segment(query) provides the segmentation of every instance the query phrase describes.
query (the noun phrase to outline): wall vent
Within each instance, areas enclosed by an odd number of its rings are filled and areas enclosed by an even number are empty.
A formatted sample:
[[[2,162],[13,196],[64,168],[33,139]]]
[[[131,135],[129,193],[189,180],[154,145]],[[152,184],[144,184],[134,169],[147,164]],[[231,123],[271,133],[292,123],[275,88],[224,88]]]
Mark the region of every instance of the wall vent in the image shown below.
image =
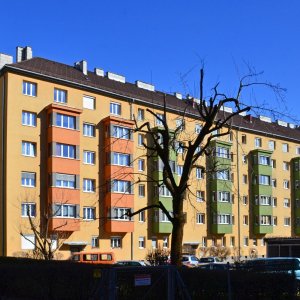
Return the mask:
[[[123,83],[125,83],[125,77],[121,75],[116,74],[111,72],[107,72],[106,75],[108,79]]]
[[[150,84],[140,81],[137,80],[136,82],[136,86],[143,89],[147,90],[152,91],[154,92],[155,90],[155,86],[151,84]]]

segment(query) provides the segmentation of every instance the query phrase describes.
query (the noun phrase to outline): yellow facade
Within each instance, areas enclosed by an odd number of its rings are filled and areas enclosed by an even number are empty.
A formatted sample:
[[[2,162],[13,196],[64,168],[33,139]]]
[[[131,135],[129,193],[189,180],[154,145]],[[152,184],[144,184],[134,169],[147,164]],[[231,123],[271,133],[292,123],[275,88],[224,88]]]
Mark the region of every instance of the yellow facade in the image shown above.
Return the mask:
[[[27,217],[22,217],[22,203],[34,203],[36,211],[36,222],[43,212],[41,208],[47,197],[48,180],[47,161],[48,146],[47,139],[47,128],[49,124],[47,109],[54,101],[54,89],[65,90],[67,97],[66,103],[55,103],[64,107],[69,107],[80,111],[79,123],[80,139],[79,143],[80,179],[80,229],[68,233],[59,249],[61,256],[67,260],[72,250],[88,250],[92,248],[92,238],[99,239],[99,245],[93,244],[102,251],[114,251],[117,259],[145,259],[147,252],[155,246],[171,245],[171,233],[154,233],[152,229],[153,215],[152,211],[145,211],[143,221],[137,214],[133,220],[134,231],[130,232],[106,232],[104,224],[109,221],[107,213],[103,207],[103,203],[107,189],[107,183],[104,179],[105,149],[105,139],[106,129],[102,121],[109,116],[111,102],[121,106],[121,113],[117,116],[121,125],[123,120],[131,120],[138,118],[140,111],[144,110],[144,119],[137,122],[138,126],[149,120],[151,127],[156,127],[156,119],[145,109],[150,108],[157,113],[164,113],[161,106],[144,101],[139,101],[139,95],[133,95],[131,101],[127,96],[123,98],[107,90],[93,88],[87,85],[43,75],[33,75],[28,71],[17,72],[7,67],[2,69],[0,81],[1,101],[1,113],[5,116],[1,124],[1,155],[2,159],[1,174],[1,217],[3,221],[0,226],[1,234],[1,254],[9,256],[16,255],[23,251],[20,232],[31,234]],[[234,198],[232,205],[232,215],[234,219],[231,233],[213,234],[210,229],[210,194],[208,182],[209,174],[205,174],[203,179],[197,179],[193,169],[190,178],[190,193],[184,204],[186,215],[186,223],[184,229],[183,249],[201,256],[203,248],[219,244],[231,248],[233,256],[240,245],[241,256],[249,256],[254,248],[259,256],[266,255],[265,238],[272,237],[294,237],[292,184],[291,171],[291,160],[299,155],[298,149],[300,140],[276,136],[272,136],[267,132],[258,132],[250,128],[240,128],[233,126],[231,135],[219,139],[229,143],[231,155],[232,191]],[[276,224],[272,224],[272,233],[262,234],[254,234],[252,228],[254,221],[251,205],[251,184],[252,180],[251,151],[256,149],[255,138],[261,138],[261,145],[258,149],[269,150],[269,141],[273,141],[277,144],[270,157],[276,161],[276,167],[272,168],[272,179],[276,179],[276,187],[272,187],[272,197],[278,200],[272,207],[272,218],[277,217]],[[145,148],[139,144],[137,132],[133,134],[133,171],[132,177],[133,189],[133,210],[136,211],[148,205],[154,184],[145,182],[150,166],[145,155]],[[185,121],[185,128],[179,139],[188,140],[195,137],[195,124],[201,124],[200,120],[188,115]],[[21,172],[29,172],[36,175],[34,187],[21,186]],[[26,111],[37,115],[35,126],[22,126],[22,114]],[[22,155],[22,141],[35,143],[36,153],[32,156]],[[24,82],[36,83],[37,91],[35,96],[25,95],[22,89]],[[91,137],[83,135],[83,126],[86,122],[95,126],[95,135]],[[94,219],[83,219],[83,207],[94,207],[96,214]],[[83,182],[85,178],[92,179],[95,185],[94,191],[83,191]],[[94,97],[94,109],[83,108],[83,96]],[[167,114],[169,126],[175,128],[178,115],[170,110]],[[84,151],[95,152],[95,160],[92,164],[84,163]],[[196,164],[207,169],[207,158],[202,156]],[[204,197],[203,201],[196,201],[197,190],[203,192]],[[139,170],[139,162],[141,158],[145,160],[144,170]],[[177,155],[177,165],[183,165],[182,155]],[[139,185],[145,185],[144,195],[139,195]],[[288,152],[282,152],[282,143],[288,143]],[[204,215],[203,223],[197,220],[199,212]],[[114,244],[113,238],[120,239],[120,245]],[[287,189],[282,186],[285,180],[289,181]],[[284,218],[290,218],[290,224],[285,224]],[[288,199],[290,203],[284,203],[284,199]],[[246,135],[246,141],[241,137]]]

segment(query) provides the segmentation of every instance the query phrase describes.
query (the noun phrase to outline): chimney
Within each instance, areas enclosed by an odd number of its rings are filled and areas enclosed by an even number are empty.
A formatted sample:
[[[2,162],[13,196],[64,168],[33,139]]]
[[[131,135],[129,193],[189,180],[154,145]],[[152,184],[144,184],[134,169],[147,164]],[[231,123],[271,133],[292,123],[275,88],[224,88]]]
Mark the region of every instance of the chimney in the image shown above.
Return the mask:
[[[83,60],[82,60],[78,62],[77,61],[74,65],[75,67],[76,68],[81,71],[83,71],[81,72],[85,75],[87,75],[87,61]]]
[[[19,47],[16,48],[16,58],[17,62],[19,62],[30,59],[33,57],[32,48],[28,46],[24,47],[17,46]]]
[[[249,115],[244,116],[244,119],[251,123],[252,123],[252,115],[249,114]]]
[[[97,76],[104,77],[104,70],[99,68],[94,68],[94,72]]]
[[[0,71],[6,64],[10,64],[13,63],[13,56],[12,56],[5,54],[0,53]]]

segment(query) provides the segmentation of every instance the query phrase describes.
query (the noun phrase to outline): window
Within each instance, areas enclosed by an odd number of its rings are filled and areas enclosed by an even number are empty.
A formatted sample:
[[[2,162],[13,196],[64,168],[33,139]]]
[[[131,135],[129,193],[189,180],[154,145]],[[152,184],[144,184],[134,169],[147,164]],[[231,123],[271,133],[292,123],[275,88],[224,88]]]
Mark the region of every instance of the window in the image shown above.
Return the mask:
[[[287,143],[283,143],[282,146],[282,151],[285,153],[289,152],[289,145]]]
[[[127,139],[127,140],[131,139],[131,132],[130,128],[118,126],[116,125],[112,125],[111,130],[111,137],[123,139]]]
[[[272,219],[272,224],[273,226],[277,226],[277,216],[273,216]]]
[[[199,134],[201,131],[203,127],[201,126],[203,125],[197,124],[195,126],[195,133]]]
[[[176,119],[176,128],[180,130],[184,130],[185,128],[185,123],[183,119]]]
[[[214,214],[213,217],[213,224],[223,224],[227,225],[232,224],[232,219],[230,214]]]
[[[228,141],[231,142],[233,141],[233,133],[231,130],[228,136]]]
[[[121,237],[111,237],[111,248],[121,248]]]
[[[272,197],[272,206],[275,207],[277,206],[277,198],[276,197]]]
[[[34,250],[35,248],[35,236],[33,235],[23,235],[25,236],[21,236],[21,249],[24,250]]]
[[[137,117],[138,121],[140,121],[144,120],[145,114],[144,109],[142,109],[138,108],[138,116]]]
[[[32,142],[22,141],[22,155],[26,156],[30,156],[32,157],[36,156],[36,144]]]
[[[243,196],[242,199],[242,203],[243,205],[247,205],[248,203],[248,197],[247,196]]]
[[[138,187],[138,193],[139,197],[145,197],[145,185],[143,184],[139,184]]]
[[[22,125],[36,127],[37,121],[37,117],[36,113],[26,111],[22,111]]]
[[[170,192],[165,185],[161,185],[159,188],[159,196],[166,197],[172,197],[171,193]]]
[[[25,202],[27,203],[22,203],[21,205],[22,217],[26,217],[30,216],[31,217],[35,217],[36,215],[36,204],[34,203],[29,203]]]
[[[130,166],[131,164],[131,158],[130,154],[127,154],[114,152],[108,155],[112,155],[112,163],[113,165],[126,166]]]
[[[87,96],[83,96],[83,108],[93,110],[95,109],[95,98],[93,97]]]
[[[272,187],[275,188],[276,188],[277,184],[277,183],[276,179],[272,179]]]
[[[197,202],[201,202],[205,201],[205,192],[200,190],[197,190],[196,193],[196,200]]]
[[[199,224],[205,224],[205,214],[203,213],[197,213],[196,216],[196,223]]]
[[[271,225],[272,225],[271,222],[271,217],[273,216],[267,215],[260,215],[259,217],[260,223],[258,224],[263,225],[268,225],[266,226]]]
[[[247,142],[247,138],[245,134],[242,134],[242,138],[241,136],[242,140],[242,144],[246,144]]]
[[[289,180],[283,180],[283,188],[285,189],[289,189]]]
[[[83,151],[83,156],[84,164],[88,164],[93,165],[95,164],[95,152],[91,151]]]
[[[145,160],[143,159],[139,159],[138,162],[138,171],[144,171],[145,169]]]
[[[139,213],[139,222],[145,222],[145,211],[143,211]]]
[[[138,146],[143,146],[144,142],[144,136],[142,134],[138,134]]]
[[[270,156],[259,155],[259,164],[264,165],[270,165]]]
[[[262,142],[261,138],[255,138],[255,147],[258,148],[262,146]]]
[[[24,95],[36,97],[37,95],[37,84],[25,81],[23,81],[23,93]]]
[[[290,199],[286,198],[284,198],[283,201],[283,205],[285,208],[289,208],[290,206]]]
[[[156,249],[157,247],[157,238],[156,237],[152,237],[151,241],[151,245],[153,249]]]
[[[138,241],[138,245],[140,249],[144,249],[145,247],[145,237],[139,237]]]
[[[119,103],[111,102],[110,105],[110,114],[119,115],[121,115],[121,104]]]
[[[169,245],[168,238],[169,237],[164,237],[163,240],[163,248],[168,248],[168,243]]]
[[[288,171],[289,169],[289,162],[284,161],[283,164],[283,170]]]
[[[229,149],[224,147],[216,147],[216,156],[222,158],[230,158]]]
[[[269,150],[273,150],[271,151],[275,150],[276,146],[276,142],[272,140],[271,139],[268,143]]]
[[[231,236],[230,239],[230,246],[233,247],[235,246],[235,237]]]
[[[84,207],[83,210],[83,219],[86,220],[94,220],[96,219],[95,212],[95,207]]]
[[[230,178],[229,170],[220,170],[216,172],[216,178],[220,180],[229,180]]]
[[[271,166],[272,168],[276,168],[276,161],[277,160],[273,159],[271,161]]]
[[[155,122],[156,120],[156,125],[159,126],[163,126],[164,115],[159,113],[156,113],[156,118]]]
[[[182,176],[183,170],[183,166],[181,165],[177,165],[177,172],[178,176]]]
[[[184,143],[180,142],[175,142],[175,149],[178,155],[179,154],[183,154],[184,152]]]
[[[56,143],[56,146],[55,151],[56,151],[55,155],[59,157],[75,159],[76,157],[76,146],[72,145],[63,144],[59,143]]]
[[[132,185],[130,181],[118,180],[113,180],[112,183],[112,192],[118,193],[122,193],[131,194],[132,192]]]
[[[244,246],[248,246],[249,242],[249,238],[248,237],[244,237],[243,240]]]
[[[296,154],[299,155],[300,155],[300,146],[296,146]]]
[[[159,221],[161,222],[170,223],[170,221],[167,216],[164,212],[160,210],[160,217]]]
[[[243,225],[248,225],[248,215],[244,215],[243,218]]]
[[[115,220],[128,221],[130,220],[129,216],[127,214],[128,210],[131,210],[128,208],[124,208],[114,207],[113,209],[112,207],[111,214],[111,219]]]
[[[59,89],[55,88],[54,89],[54,102],[65,103],[67,103],[67,92],[64,90]]]
[[[224,237],[221,237],[221,245],[222,247],[226,247],[226,237],[222,236]]]
[[[247,176],[248,175],[244,174],[242,176],[242,182],[243,184],[247,184],[247,180],[248,182],[247,177]]]
[[[217,239],[213,237],[212,240],[212,246],[216,246],[217,244]]]
[[[56,126],[69,129],[76,129],[76,117],[57,113],[56,115],[56,119],[54,123]]]
[[[271,203],[271,198],[272,200],[271,196],[260,195],[259,197],[260,199],[260,205],[265,205],[269,206],[273,203]]]
[[[68,188],[75,189],[76,185],[76,177],[75,175],[63,174],[53,173],[52,176],[54,180],[54,186],[64,188]]]
[[[28,172],[21,172],[21,185],[25,187],[35,187],[36,185],[36,173]]]
[[[83,135],[89,137],[95,137],[95,126],[91,124],[85,123],[83,125]]]
[[[247,155],[243,154],[242,157],[242,162],[243,164],[247,164]]]
[[[86,192],[95,192],[95,180],[93,179],[85,179],[87,178],[83,179],[83,191]]]
[[[290,217],[284,217],[284,226],[290,226]]]
[[[231,197],[230,192],[224,191],[221,191],[217,192],[218,201],[221,202],[231,202]]]
[[[98,236],[93,236],[91,242],[91,247],[94,248],[99,248],[99,240]]]
[[[270,185],[270,176],[266,175],[259,175],[259,184],[262,185]]]
[[[76,205],[68,204],[54,204],[54,211],[53,215],[56,217],[69,218],[74,218],[79,217],[79,211],[78,207]]]
[[[199,179],[203,179],[204,177],[204,169],[199,167],[196,167],[196,178]]]

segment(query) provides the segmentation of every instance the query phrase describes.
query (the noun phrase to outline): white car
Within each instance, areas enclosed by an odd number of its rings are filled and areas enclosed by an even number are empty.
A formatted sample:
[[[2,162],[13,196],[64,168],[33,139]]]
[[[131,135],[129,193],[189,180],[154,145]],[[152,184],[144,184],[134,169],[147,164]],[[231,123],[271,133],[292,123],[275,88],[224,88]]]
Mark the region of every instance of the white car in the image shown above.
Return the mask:
[[[182,264],[186,266],[193,267],[197,266],[199,264],[199,260],[196,256],[192,255],[182,255]]]

